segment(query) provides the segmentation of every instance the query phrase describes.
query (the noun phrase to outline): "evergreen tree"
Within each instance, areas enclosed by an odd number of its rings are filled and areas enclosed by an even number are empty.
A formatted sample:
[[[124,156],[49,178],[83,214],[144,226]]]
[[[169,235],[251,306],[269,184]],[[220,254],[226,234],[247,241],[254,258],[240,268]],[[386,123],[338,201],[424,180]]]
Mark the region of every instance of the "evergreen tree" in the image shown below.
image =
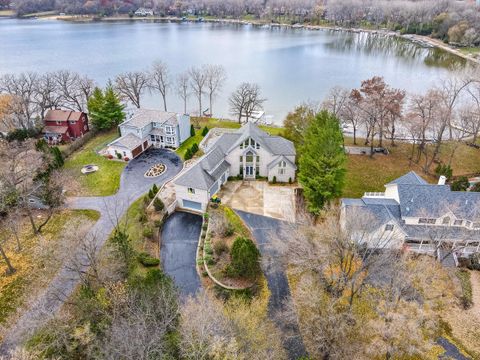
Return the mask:
[[[193,124],[192,124],[190,128],[190,135],[191,137],[195,136],[195,130]]]
[[[346,157],[342,146],[343,142],[343,135],[339,125],[338,119],[332,114],[325,110],[316,115],[305,131],[304,144],[301,148],[301,155],[299,161],[299,182],[302,184],[309,211],[317,215],[331,199],[340,197],[344,183]]]
[[[120,100],[111,87],[108,87],[103,94],[101,89],[96,87],[93,94],[88,101],[88,108],[91,121],[94,126],[97,130],[108,130],[121,123],[126,118],[123,110],[125,106],[121,104]]]
[[[184,160],[188,160],[192,158],[193,156],[190,148],[189,147],[186,151],[184,156]]]
[[[119,125],[125,118],[125,114],[123,111],[125,107],[120,101],[120,100],[116,93],[114,92],[112,87],[108,87],[105,91],[105,98],[104,109],[103,109],[105,116],[108,120],[109,128]]]
[[[205,126],[202,130],[202,136],[206,136],[209,130],[207,126]]]
[[[230,252],[231,257],[230,272],[233,275],[250,278],[254,278],[260,271],[260,253],[253,241],[247,238],[239,237],[235,239]]]

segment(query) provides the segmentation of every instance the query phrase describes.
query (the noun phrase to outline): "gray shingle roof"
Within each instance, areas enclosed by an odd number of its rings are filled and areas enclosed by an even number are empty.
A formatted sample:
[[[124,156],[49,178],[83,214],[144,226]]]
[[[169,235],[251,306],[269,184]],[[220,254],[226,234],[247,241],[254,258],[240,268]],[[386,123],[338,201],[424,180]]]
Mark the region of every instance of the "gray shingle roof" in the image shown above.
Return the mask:
[[[251,137],[268,151],[275,155],[295,155],[295,150],[293,144],[289,141],[280,137],[269,135],[252,123],[248,123],[234,133],[225,133],[221,135],[211,148],[209,152],[199,159],[197,163],[189,169],[176,180],[175,184],[203,190],[208,190],[231,165],[225,161],[225,156],[233,149],[248,138]],[[292,164],[286,157],[285,160]]]
[[[142,144],[142,139],[131,133],[129,133],[115,140],[109,144],[107,145],[110,146],[119,146],[132,150],[138,146]]]
[[[267,168],[270,169],[277,165],[279,162],[283,160],[296,170],[297,168],[297,166],[287,158],[284,156],[282,155],[277,157],[267,165]]]
[[[152,109],[138,109],[129,120],[127,120],[120,125],[127,125],[142,128],[147,125],[153,122],[157,122],[163,124],[177,125],[176,113],[172,112],[168,112]]]
[[[398,184],[410,184],[425,185],[429,183],[426,181],[413,171],[411,171],[406,174],[394,180],[387,184],[385,185]]]

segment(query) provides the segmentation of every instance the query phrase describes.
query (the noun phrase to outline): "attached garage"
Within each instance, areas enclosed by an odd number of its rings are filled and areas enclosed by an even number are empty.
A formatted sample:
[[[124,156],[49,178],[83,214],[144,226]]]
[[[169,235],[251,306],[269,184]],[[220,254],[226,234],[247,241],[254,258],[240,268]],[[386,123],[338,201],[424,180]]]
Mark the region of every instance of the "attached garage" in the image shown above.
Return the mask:
[[[133,158],[134,158],[141,154],[143,150],[142,145],[141,145],[137,147],[132,150],[132,154]]]
[[[198,202],[187,200],[183,199],[185,200],[182,200],[183,204],[183,208],[199,211],[202,211],[202,204],[199,202]]]

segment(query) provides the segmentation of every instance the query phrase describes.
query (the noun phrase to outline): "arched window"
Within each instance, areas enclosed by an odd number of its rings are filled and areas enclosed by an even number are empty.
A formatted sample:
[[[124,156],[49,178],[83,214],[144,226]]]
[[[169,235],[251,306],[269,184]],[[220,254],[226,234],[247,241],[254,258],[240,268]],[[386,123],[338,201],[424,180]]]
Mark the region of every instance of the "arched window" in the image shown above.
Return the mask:
[[[279,162],[279,167],[283,168],[286,167],[286,162],[282,160],[283,161]]]

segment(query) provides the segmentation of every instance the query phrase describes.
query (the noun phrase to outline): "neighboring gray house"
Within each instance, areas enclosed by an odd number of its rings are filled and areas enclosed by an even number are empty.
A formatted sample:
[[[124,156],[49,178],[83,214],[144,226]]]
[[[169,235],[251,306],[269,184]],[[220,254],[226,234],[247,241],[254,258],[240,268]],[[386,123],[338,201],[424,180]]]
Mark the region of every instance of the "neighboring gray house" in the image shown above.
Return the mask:
[[[190,119],[189,115],[183,115],[171,112],[166,112],[157,110],[137,109],[130,119],[123,122],[119,126],[121,137],[108,144],[108,153],[116,157],[118,153],[124,158],[132,159],[136,157],[151,146],[159,148],[178,148],[184,141],[190,137]]]
[[[153,9],[146,8],[140,7],[142,8],[137,9],[134,14],[136,16],[142,16],[144,17],[149,16],[153,16],[154,14],[154,13]]]
[[[176,191],[177,207],[200,211],[205,211],[211,197],[218,192],[220,188],[227,180],[229,176],[240,176],[247,180],[252,180],[258,177],[265,177],[271,181],[275,178],[279,182],[294,181],[296,169],[295,160],[296,152],[292,142],[279,136],[271,136],[252,123],[247,123],[235,132],[222,134],[210,148],[208,152],[198,160],[196,164],[174,181]]]
[[[361,199],[342,199],[341,210],[341,223],[344,228],[355,222],[359,223],[358,219],[368,219],[368,224],[362,229],[351,228],[353,236],[358,242],[361,237],[364,242],[371,246],[383,246],[391,248],[403,248],[417,252],[440,256],[440,252],[453,252],[454,257],[461,256],[467,256],[480,250],[480,193],[470,192],[451,191],[450,186],[445,184],[445,178],[441,177],[438,184],[430,184],[412,171],[385,185],[385,192],[377,193],[365,193]],[[372,236],[360,237],[360,231],[366,231]]]

